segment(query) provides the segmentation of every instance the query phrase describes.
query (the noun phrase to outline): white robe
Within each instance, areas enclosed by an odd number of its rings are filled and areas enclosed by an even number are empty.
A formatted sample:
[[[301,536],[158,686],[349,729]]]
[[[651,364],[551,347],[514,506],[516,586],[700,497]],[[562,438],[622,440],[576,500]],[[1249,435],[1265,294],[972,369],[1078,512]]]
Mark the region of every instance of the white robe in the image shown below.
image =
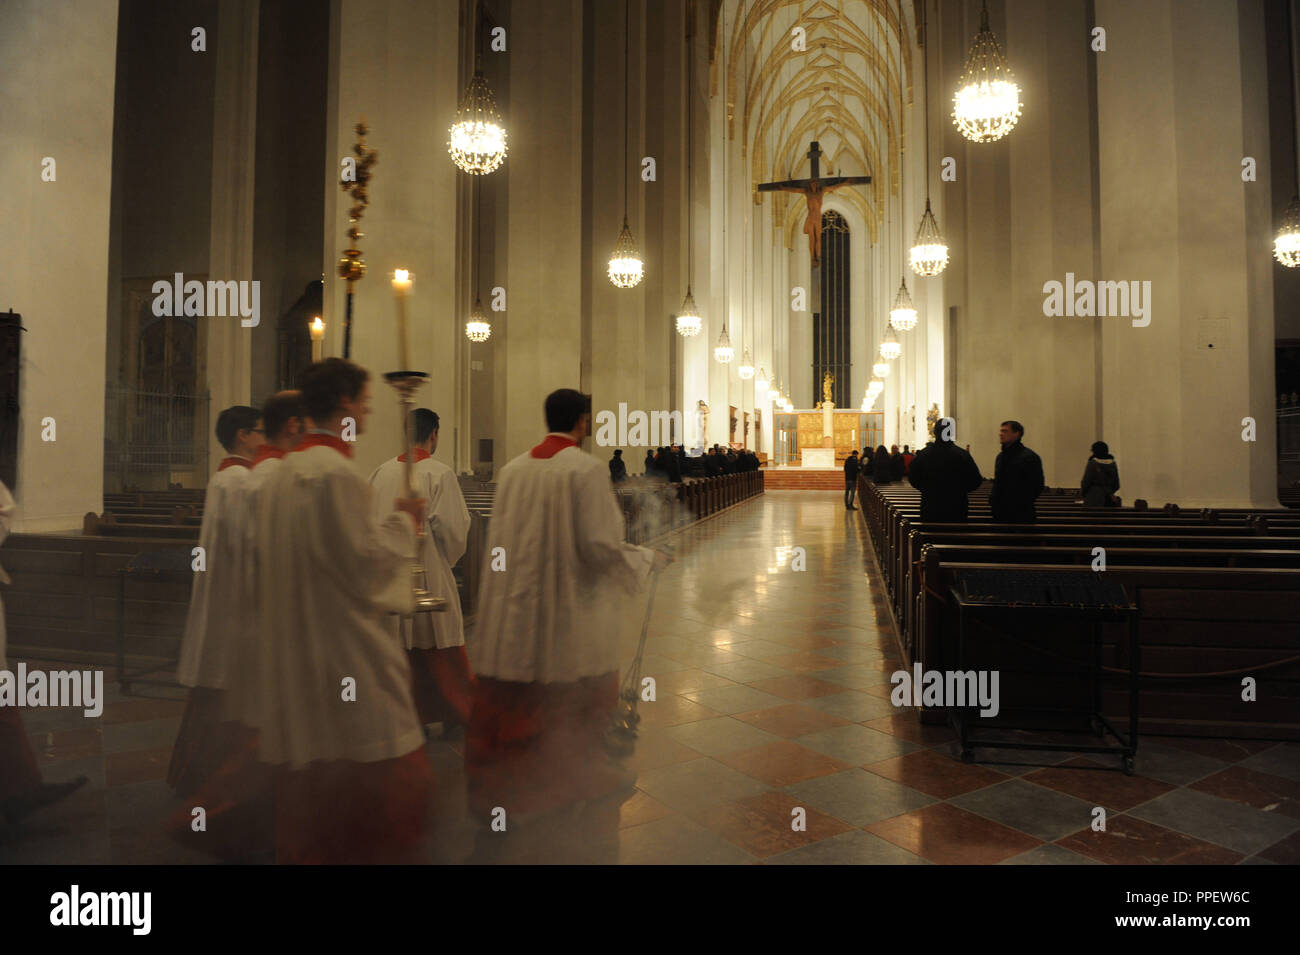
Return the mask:
[[[210,479],[205,495],[199,546],[203,548],[205,571],[195,572],[177,669],[177,680],[184,686],[223,689],[227,687],[232,650],[253,618],[245,590],[246,574],[246,515],[241,502],[241,488],[251,473],[247,467],[231,466],[217,472]]]
[[[257,720],[263,761],[296,769],[318,760],[379,761],[403,756],[422,746],[425,738],[413,702],[409,661],[385,617],[385,611],[412,613],[410,570],[414,552],[414,529],[408,515],[394,511],[378,524],[372,517],[371,490],[350,460],[333,447],[315,446],[286,455],[257,492],[257,561],[261,602],[255,661],[243,678],[255,681],[254,697],[265,704]],[[353,702],[344,698],[346,682],[354,681]]]
[[[465,645],[460,601],[452,568],[465,552],[470,524],[470,516],[454,473],[448,466],[430,457],[412,464],[415,495],[427,500],[427,517],[421,557],[426,573],[428,591],[447,600],[447,608],[443,611],[416,614],[411,618],[401,618],[402,641],[408,649],[444,649]],[[406,496],[405,463],[395,458],[384,463],[371,474],[369,482],[374,491],[374,515],[377,523],[391,512],[394,499]],[[399,618],[392,618],[395,628]]]
[[[7,486],[0,482],[0,545],[7,537],[17,509],[16,504]],[[3,602],[0,600],[0,670],[8,669],[6,657],[6,637],[5,616]],[[7,573],[0,566],[0,583],[8,585],[11,581]]]
[[[518,682],[568,682],[617,670],[620,661],[619,638],[624,628],[634,625],[631,597],[641,588],[651,569],[655,552],[626,543],[624,519],[609,479],[607,465],[575,447],[569,447],[544,460],[526,453],[509,462],[499,474],[483,568],[474,638],[467,647],[472,669],[479,676]],[[504,547],[505,570],[492,570],[493,550]]]

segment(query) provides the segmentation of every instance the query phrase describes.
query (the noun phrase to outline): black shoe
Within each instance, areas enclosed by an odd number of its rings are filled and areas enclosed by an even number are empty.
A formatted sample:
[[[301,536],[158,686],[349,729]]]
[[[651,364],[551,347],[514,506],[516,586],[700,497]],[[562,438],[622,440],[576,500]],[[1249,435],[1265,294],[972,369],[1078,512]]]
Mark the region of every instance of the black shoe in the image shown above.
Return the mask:
[[[34,810],[50,806],[67,797],[88,782],[88,777],[81,775],[70,781],[59,783],[42,783],[30,790],[6,800],[0,808],[11,823],[16,823]]]

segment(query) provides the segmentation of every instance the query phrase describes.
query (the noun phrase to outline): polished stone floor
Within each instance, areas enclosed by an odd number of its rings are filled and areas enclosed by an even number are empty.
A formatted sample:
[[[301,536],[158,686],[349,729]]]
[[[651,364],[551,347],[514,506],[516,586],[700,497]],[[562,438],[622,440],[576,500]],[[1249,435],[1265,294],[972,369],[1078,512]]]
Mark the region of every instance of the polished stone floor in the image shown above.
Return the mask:
[[[1086,758],[1000,751],[1007,761],[967,765],[955,758],[949,730],[918,725],[914,713],[891,706],[889,674],[900,666],[890,614],[858,514],[844,509],[840,492],[782,491],[767,493],[667,539],[679,559],[663,573],[656,594],[643,672],[656,680],[657,700],[639,705],[643,721],[636,753],[628,761],[638,776],[631,798],[594,804],[493,833],[466,818],[461,748],[456,740],[428,744],[439,786],[431,862],[894,864],[1300,863],[1300,744],[1144,737],[1133,778]],[[112,686],[102,719],[91,721],[61,710],[23,714],[49,780],[89,774],[91,785],[51,810],[35,815],[0,844],[0,863],[204,862],[166,841],[157,825],[175,803],[163,780],[181,709],[179,692],[149,691],[171,699],[124,697]],[[630,659],[639,633],[639,620],[631,620],[623,643]],[[1091,831],[1096,806],[1107,809],[1107,832]]]

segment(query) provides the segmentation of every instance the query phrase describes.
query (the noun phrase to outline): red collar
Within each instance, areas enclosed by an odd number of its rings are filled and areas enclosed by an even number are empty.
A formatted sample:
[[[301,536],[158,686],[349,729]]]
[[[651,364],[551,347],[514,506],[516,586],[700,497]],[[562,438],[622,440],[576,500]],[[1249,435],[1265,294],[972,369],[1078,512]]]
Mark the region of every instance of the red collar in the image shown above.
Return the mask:
[[[268,444],[264,444],[259,451],[258,457],[253,461],[255,466],[265,460],[283,458],[288,452]]]
[[[415,462],[419,462],[431,457],[429,452],[422,448],[415,448]],[[400,462],[405,462],[408,454],[404,453],[398,456],[397,460]]]
[[[530,454],[533,458],[542,459],[548,459],[566,448],[577,446],[577,442],[565,436],[549,433],[542,443],[531,449]]]
[[[301,452],[317,446],[334,448],[348,458],[352,458],[354,453],[350,444],[334,434],[313,432],[305,435],[303,440],[295,450]]]
[[[248,459],[238,456],[232,455],[226,457],[221,461],[217,470],[222,471],[231,467],[237,467],[250,468],[251,464]]]

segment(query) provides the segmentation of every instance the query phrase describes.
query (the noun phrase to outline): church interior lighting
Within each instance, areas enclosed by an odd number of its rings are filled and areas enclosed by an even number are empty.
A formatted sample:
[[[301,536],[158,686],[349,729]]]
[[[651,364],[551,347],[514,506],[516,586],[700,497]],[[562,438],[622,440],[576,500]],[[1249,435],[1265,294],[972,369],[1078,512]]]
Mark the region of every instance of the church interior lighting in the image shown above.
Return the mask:
[[[676,332],[683,337],[693,337],[701,332],[702,324],[702,319],[700,315],[689,284],[687,291],[680,310],[676,318]]]
[[[882,361],[875,363],[872,367],[873,373],[876,378],[882,379],[888,376],[890,372],[890,366],[888,362]]]
[[[1021,113],[1020,91],[990,25],[986,2],[981,8],[980,29],[970,48],[954,99],[953,122],[965,138],[976,143],[994,142],[1006,136],[1016,125]]]
[[[902,281],[893,306],[890,312],[890,325],[899,331],[906,332],[914,328],[917,323],[917,311],[914,306],[904,278]]]
[[[462,99],[455,121],[449,129],[448,151],[453,161],[462,171],[474,175],[490,174],[502,165],[508,153],[508,136],[496,108],[492,91],[481,70],[476,69]]]
[[[1282,224],[1274,238],[1274,254],[1276,261],[1289,268],[1300,266],[1300,196],[1292,198],[1284,214]]]
[[[893,328],[892,324],[887,326],[885,336],[879,347],[879,351],[880,357],[887,361],[892,361],[897,359],[901,355],[902,347]]]
[[[491,332],[491,326],[483,309],[480,300],[476,298],[475,303],[465,327],[466,337],[473,342],[480,343],[488,340]]]
[[[742,358],[737,370],[738,376],[744,380],[750,380],[754,378],[755,372],[750,351],[747,345],[742,354]]]
[[[627,200],[628,132],[630,121],[628,106],[629,77],[628,72],[629,54],[628,43],[630,28],[628,21],[628,4],[625,0],[625,18],[624,29],[625,39],[624,62],[625,72],[624,95],[624,147],[623,151],[624,181],[624,214],[623,225],[608,265],[608,277],[617,288],[632,288],[640,284],[644,274],[644,265],[629,225],[627,210]]]

